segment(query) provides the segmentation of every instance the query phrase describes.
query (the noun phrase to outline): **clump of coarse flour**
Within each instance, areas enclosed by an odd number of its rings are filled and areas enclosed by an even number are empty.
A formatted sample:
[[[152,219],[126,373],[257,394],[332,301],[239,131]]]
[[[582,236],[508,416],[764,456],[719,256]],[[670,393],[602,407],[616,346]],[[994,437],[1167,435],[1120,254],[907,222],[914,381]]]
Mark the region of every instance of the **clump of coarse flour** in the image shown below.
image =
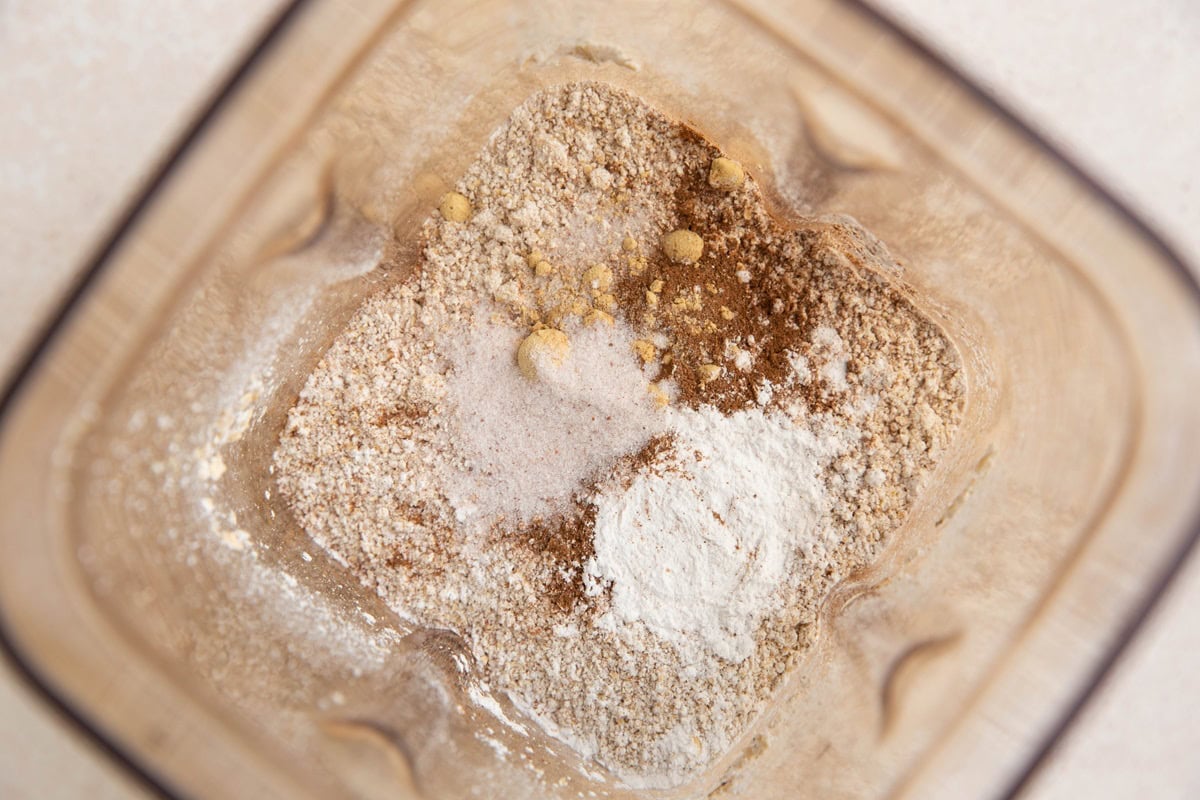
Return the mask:
[[[814,219],[786,228],[768,214],[755,177],[699,134],[616,88],[586,82],[540,91],[516,109],[424,226],[420,267],[368,299],[325,354],[291,410],[274,459],[278,484],[306,531],[411,624],[455,631],[470,649],[482,678],[539,725],[629,787],[669,788],[699,775],[747,731],[811,643],[820,604],[838,580],[871,563],[899,528],[961,419],[964,392],[959,357],[941,330],[912,303],[885,248],[850,219]]]

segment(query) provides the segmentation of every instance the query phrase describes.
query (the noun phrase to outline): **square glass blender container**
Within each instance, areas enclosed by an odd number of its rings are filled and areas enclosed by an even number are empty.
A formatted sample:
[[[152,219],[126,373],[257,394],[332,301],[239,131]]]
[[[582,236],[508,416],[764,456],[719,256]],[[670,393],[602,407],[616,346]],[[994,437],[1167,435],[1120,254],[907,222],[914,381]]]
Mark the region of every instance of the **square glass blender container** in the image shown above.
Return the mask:
[[[743,739],[692,783],[650,797],[951,797],[1003,795],[1018,788],[1122,645],[1196,536],[1200,408],[1190,396],[1200,362],[1200,305],[1188,272],[1148,231],[1026,130],[877,15],[852,2],[719,0],[643,3],[306,0],[290,8],[131,215],[5,399],[0,455],[0,602],[6,647],[55,699],[161,787],[188,797],[636,797],[518,716],[503,698],[482,698],[452,633],[412,629],[301,531],[275,489],[270,456],[302,382],[360,301],[416,263],[419,224],[514,107],[539,88],[592,79],[625,88],[700,130],[754,173],[781,218],[848,213],[883,240],[903,266],[903,278],[961,352],[967,384],[966,419],[927,490],[876,565],[840,583],[825,604],[816,641]]]

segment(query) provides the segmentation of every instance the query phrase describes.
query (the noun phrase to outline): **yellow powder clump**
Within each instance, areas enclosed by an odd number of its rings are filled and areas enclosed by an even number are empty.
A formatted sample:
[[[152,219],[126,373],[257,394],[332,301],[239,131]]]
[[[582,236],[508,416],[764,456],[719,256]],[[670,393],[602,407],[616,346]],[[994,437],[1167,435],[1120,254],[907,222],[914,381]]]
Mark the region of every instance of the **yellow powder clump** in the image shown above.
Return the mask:
[[[637,340],[632,343],[633,350],[644,363],[648,363],[654,360],[656,353],[656,349],[652,342],[645,340]]]
[[[462,194],[455,192],[448,192],[442,198],[439,206],[439,210],[442,216],[449,221],[456,222],[465,222],[471,217],[471,202]]]
[[[562,366],[570,355],[570,343],[564,331],[552,328],[540,328],[532,332],[520,343],[517,353],[517,365],[524,376],[532,380],[537,379],[548,371]]]
[[[594,309],[586,314],[583,320],[585,324],[591,326],[601,324],[609,326],[614,325],[615,321],[613,316],[603,311]]]
[[[661,243],[664,253],[671,262],[685,264],[695,263],[701,257],[703,250],[703,241],[699,235],[689,230],[681,229],[670,232],[664,236]]]
[[[745,173],[741,163],[725,157],[718,157],[712,161],[708,178],[708,182],[711,187],[724,191],[729,191],[741,186],[745,179]]]
[[[591,267],[583,273],[582,279],[585,285],[592,289],[593,293],[605,293],[611,288],[613,281],[613,274],[612,270],[601,265],[596,265]]]

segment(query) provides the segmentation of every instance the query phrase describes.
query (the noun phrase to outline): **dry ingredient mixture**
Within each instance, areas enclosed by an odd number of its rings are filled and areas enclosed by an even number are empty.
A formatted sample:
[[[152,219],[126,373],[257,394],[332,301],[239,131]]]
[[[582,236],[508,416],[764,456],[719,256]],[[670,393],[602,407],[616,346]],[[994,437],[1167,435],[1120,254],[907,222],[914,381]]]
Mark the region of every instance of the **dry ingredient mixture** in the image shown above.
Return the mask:
[[[684,782],[727,751],[760,711],[812,638],[818,606],[834,583],[869,563],[897,528],[960,419],[964,393],[957,354],[939,329],[909,302],[886,249],[848,218],[816,219],[785,228],[768,215],[754,178],[700,135],[616,88],[585,82],[539,92],[516,110],[424,227],[420,269],[369,299],[324,356],[292,409],[275,458],[276,480],[308,533],[413,624],[452,629],[465,639],[485,680],[550,732],[633,787],[670,787]]]

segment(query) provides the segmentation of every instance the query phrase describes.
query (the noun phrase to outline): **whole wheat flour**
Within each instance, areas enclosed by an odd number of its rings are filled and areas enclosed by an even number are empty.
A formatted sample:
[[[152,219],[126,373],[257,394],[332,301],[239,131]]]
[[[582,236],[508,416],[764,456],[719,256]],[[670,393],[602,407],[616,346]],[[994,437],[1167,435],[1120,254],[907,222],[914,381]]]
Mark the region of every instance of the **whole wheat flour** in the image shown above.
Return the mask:
[[[939,329],[913,306],[884,247],[849,219],[812,219],[789,228],[770,217],[754,177],[694,131],[614,88],[585,82],[540,92],[518,107],[425,225],[419,269],[369,299],[323,357],[293,407],[274,459],[278,483],[307,532],[413,625],[452,629],[464,639],[483,678],[542,727],[631,787],[672,787],[696,776],[744,733],[812,641],[818,606],[836,582],[868,564],[897,530],[960,419],[964,393],[957,354]]]

